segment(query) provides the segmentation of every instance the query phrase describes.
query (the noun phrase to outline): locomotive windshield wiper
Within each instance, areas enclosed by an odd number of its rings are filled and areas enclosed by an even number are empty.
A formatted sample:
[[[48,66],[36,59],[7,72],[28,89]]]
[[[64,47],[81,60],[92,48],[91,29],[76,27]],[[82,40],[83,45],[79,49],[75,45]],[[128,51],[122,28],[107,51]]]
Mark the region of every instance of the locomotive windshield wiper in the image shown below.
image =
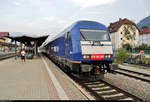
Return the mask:
[[[81,35],[85,41],[87,40],[84,35],[80,32]]]

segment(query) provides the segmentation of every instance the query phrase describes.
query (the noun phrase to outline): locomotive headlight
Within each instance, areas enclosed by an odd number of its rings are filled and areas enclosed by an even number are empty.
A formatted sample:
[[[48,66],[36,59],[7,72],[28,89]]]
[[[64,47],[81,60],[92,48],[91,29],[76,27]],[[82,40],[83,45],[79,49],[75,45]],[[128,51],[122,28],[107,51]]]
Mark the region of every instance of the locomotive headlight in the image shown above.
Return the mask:
[[[111,54],[107,54],[106,53],[105,58],[111,58]]]
[[[90,59],[90,55],[83,55],[83,59]]]
[[[105,58],[108,58],[107,54],[106,56],[105,54]]]
[[[108,58],[111,58],[111,55],[109,53]]]
[[[86,59],[87,58],[86,55],[83,55],[83,58]]]
[[[85,57],[88,59],[90,59],[90,56],[88,55]]]

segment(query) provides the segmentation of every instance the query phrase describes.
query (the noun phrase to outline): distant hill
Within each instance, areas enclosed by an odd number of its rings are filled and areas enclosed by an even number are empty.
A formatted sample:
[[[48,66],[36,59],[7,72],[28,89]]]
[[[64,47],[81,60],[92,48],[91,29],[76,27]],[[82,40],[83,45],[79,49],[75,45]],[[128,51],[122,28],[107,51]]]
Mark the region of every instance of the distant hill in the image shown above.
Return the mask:
[[[145,18],[140,21],[137,25],[140,29],[145,26],[148,27],[150,27],[150,16],[149,16]]]

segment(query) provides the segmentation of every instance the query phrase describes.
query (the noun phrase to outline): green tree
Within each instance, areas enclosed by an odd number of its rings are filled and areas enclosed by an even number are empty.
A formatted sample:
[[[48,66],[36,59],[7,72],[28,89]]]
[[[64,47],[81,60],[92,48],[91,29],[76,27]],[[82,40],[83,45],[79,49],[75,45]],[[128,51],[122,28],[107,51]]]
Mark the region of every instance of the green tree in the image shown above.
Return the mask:
[[[150,46],[146,45],[148,44],[143,44],[141,45],[140,45],[134,48],[134,50],[138,53],[142,50],[144,50],[144,52],[149,52],[150,48]]]
[[[121,48],[119,49],[118,49],[115,55],[115,58],[114,63],[117,63],[122,64],[124,61],[129,55],[126,49],[125,48]]]
[[[124,44],[123,47],[124,48],[128,51],[131,51],[132,49],[131,45],[127,43],[128,44]]]
[[[143,44],[139,46],[139,50],[147,50],[148,49],[148,45],[147,44]]]

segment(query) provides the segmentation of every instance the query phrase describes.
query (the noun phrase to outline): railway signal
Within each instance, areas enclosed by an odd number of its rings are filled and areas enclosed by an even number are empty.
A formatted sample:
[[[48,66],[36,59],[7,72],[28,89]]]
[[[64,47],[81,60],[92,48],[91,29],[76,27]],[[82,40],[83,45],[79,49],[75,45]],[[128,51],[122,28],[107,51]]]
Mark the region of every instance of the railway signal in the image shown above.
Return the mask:
[[[141,49],[140,54],[144,54],[144,51],[142,50]]]

